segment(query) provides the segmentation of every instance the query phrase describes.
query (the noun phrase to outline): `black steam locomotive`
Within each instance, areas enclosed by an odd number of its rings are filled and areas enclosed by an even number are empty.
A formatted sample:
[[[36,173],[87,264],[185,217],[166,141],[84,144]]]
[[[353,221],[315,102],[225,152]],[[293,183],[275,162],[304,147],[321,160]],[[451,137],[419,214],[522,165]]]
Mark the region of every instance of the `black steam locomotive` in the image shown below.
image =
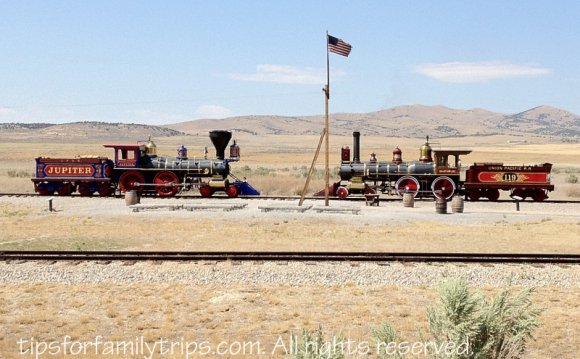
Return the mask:
[[[91,196],[96,193],[102,196],[108,196],[118,190],[122,192],[135,190],[141,193],[155,194],[162,197],[171,197],[182,191],[197,187],[202,197],[211,197],[215,191],[224,191],[228,197],[236,197],[240,195],[260,195],[248,182],[237,179],[230,171],[230,162],[238,161],[240,157],[239,147],[234,140],[229,150],[229,158],[225,158],[225,151],[232,136],[230,131],[210,131],[209,136],[216,150],[216,159],[208,159],[207,154],[202,158],[189,158],[185,146],[179,146],[177,157],[158,157],[156,145],[150,140],[145,144],[105,144],[104,147],[113,148],[115,152],[114,160],[106,157],[92,156],[69,159],[57,158],[58,159],[40,157],[36,159],[36,177],[32,179],[36,191],[41,195],[69,195],[77,191],[81,196]]]
[[[332,185],[328,192],[345,200],[351,193],[374,194],[378,190],[384,193],[393,193],[401,196],[405,193],[410,193],[414,196],[433,196],[437,198],[449,199],[455,194],[465,195],[471,200],[486,198],[492,201],[498,200],[501,191],[509,191],[511,195],[524,199],[529,196],[535,201],[542,201],[548,198],[548,192],[555,190],[550,181],[551,164],[509,166],[502,163],[477,163],[462,169],[460,156],[470,154],[472,150],[448,149],[433,149],[428,140],[420,147],[420,157],[418,161],[403,162],[401,150],[397,147],[393,151],[392,161],[378,162],[374,153],[368,162],[360,162],[360,132],[353,132],[354,155],[351,161],[349,147],[344,147],[341,151],[340,181]]]

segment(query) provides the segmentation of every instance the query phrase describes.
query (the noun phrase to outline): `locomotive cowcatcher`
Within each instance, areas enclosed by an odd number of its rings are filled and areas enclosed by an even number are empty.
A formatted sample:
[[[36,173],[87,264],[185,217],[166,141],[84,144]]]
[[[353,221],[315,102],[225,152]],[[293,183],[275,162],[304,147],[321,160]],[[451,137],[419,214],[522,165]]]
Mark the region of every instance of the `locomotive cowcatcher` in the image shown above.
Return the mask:
[[[229,163],[238,161],[240,157],[239,146],[234,142],[230,147],[229,158],[225,158],[225,150],[232,136],[231,131],[210,131],[210,138],[216,150],[216,159],[208,159],[207,154],[202,158],[187,158],[187,148],[180,146],[177,157],[158,157],[156,145],[150,140],[145,144],[105,144],[104,147],[114,149],[114,158],[87,156],[72,159],[60,158],[36,158],[36,177],[32,179],[36,191],[41,195],[69,195],[77,191],[82,196],[92,196],[95,192],[102,196],[108,196],[118,190],[124,192],[133,190],[165,197],[175,196],[178,192],[198,187],[202,197],[211,197],[215,191],[224,191],[228,197],[236,197],[240,195],[260,195],[257,191],[245,181],[237,179],[230,171]]]

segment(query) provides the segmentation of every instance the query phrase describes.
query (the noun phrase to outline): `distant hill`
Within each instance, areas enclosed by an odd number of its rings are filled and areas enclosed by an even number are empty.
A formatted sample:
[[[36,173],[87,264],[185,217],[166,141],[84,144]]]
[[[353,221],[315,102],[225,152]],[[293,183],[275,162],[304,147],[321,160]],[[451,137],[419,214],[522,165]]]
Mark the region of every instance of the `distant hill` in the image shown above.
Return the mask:
[[[338,113],[330,115],[331,133],[335,134],[350,135],[354,130],[366,135],[394,137],[421,138],[427,135],[438,138],[468,136],[485,136],[499,134],[518,136],[530,135],[537,136],[554,136],[566,140],[580,141],[580,116],[563,110],[548,106],[540,106],[515,114],[506,114],[493,112],[483,109],[473,109],[465,110],[448,108],[443,106],[410,105],[401,106],[370,113]],[[220,119],[203,119],[162,126],[154,126],[139,124],[96,122],[78,122],[62,124],[37,123],[33,124],[0,124],[0,133],[5,138],[22,140],[35,139],[60,141],[64,139],[125,140],[146,139],[150,135],[157,138],[162,137],[181,136],[187,134],[204,134],[213,129],[227,129],[256,136],[263,135],[319,135],[323,127],[324,115],[287,117],[283,116],[243,116]]]
[[[574,114],[566,111],[548,106],[541,106],[519,113],[512,115],[505,116],[498,125],[499,128],[503,128],[515,131],[533,133],[541,135],[549,135],[567,137],[580,137],[580,116]]]
[[[57,124],[48,124],[44,123],[34,124],[20,124],[16,123],[0,124],[0,132],[12,138],[17,138],[23,140],[32,138],[45,139],[69,139],[73,140],[84,139],[128,140],[133,141],[136,139],[147,139],[150,135],[155,138],[185,135],[184,133],[177,130],[165,127],[135,124],[97,122],[73,122],[75,123]]]
[[[370,113],[339,113],[330,115],[332,134],[349,134],[356,129],[364,134],[397,137],[422,137],[429,135],[440,138],[459,136],[505,134],[521,135],[526,134],[566,137],[580,137],[580,116],[563,110],[547,106],[541,106],[516,114],[503,114],[480,109],[461,110],[438,106],[411,105],[401,106]],[[300,135],[319,134],[323,126],[324,116],[318,115],[293,117],[275,116],[246,116],[207,120],[197,120],[173,124],[165,127],[192,134],[199,133],[218,128],[222,128],[259,135],[269,134]]]

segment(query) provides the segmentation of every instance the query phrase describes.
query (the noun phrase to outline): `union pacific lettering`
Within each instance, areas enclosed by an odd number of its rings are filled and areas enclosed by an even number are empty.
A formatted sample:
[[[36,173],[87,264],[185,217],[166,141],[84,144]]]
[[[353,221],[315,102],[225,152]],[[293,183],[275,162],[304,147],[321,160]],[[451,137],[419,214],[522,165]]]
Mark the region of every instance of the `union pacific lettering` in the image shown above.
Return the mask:
[[[59,165],[47,165],[44,170],[45,175],[48,177],[57,177],[61,176],[78,177],[93,177],[95,173],[93,166],[85,165],[81,166]]]
[[[533,170],[533,166],[489,166],[487,169],[491,171],[529,171]]]

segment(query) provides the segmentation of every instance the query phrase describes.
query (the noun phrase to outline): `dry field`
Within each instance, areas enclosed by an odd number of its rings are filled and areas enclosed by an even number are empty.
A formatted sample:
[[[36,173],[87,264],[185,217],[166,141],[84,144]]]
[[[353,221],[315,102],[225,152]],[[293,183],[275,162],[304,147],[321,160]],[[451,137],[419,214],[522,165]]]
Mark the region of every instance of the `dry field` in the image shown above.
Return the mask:
[[[102,336],[102,341],[130,341],[140,337],[151,344],[161,338],[173,341],[208,342],[215,348],[222,341],[229,343],[246,341],[259,342],[262,350],[270,355],[280,335],[287,344],[290,334],[299,334],[303,328],[315,329],[320,324],[329,336],[341,334],[351,340],[374,342],[369,333],[371,328],[379,326],[383,320],[388,320],[398,328],[406,340],[418,342],[417,328],[426,329],[426,307],[435,303],[436,294],[433,288],[400,286],[394,287],[361,287],[353,283],[337,286],[302,286],[274,285],[262,286],[210,285],[196,286],[170,283],[166,284],[95,284],[89,285],[35,284],[3,285],[0,294],[0,324],[4,330],[0,337],[0,357],[5,358],[23,358],[34,357],[17,355],[19,348],[17,342],[20,338],[33,338],[37,341],[62,341],[66,335],[71,335],[71,341],[94,341],[96,336]],[[543,325],[536,333],[536,341],[531,342],[526,358],[577,358],[580,307],[577,298],[577,288],[544,287],[533,295],[533,303],[547,309],[542,316]],[[121,355],[98,356],[89,354],[80,358],[132,358]],[[498,288],[481,288],[488,297],[495,294]],[[277,349],[273,357],[283,357],[283,349]],[[186,358],[184,354],[156,358]],[[66,356],[47,356],[41,357],[62,358]]]
[[[265,195],[293,195],[300,194],[320,136],[276,136],[272,135],[257,137],[242,133],[238,135],[234,135],[241,147],[242,161],[233,165],[233,172],[240,177],[245,177]],[[473,149],[473,153],[462,158],[463,165],[484,161],[511,164],[529,164],[549,162],[554,164],[553,179],[556,189],[550,196],[555,199],[580,198],[580,156],[579,144],[550,143],[547,138],[531,138],[527,144],[511,144],[507,142],[514,138],[507,136],[483,136],[474,137],[446,138],[434,141],[433,147],[456,147]],[[33,187],[29,180],[32,175],[34,167],[34,158],[39,156],[66,157],[89,154],[112,156],[111,150],[102,147],[103,143],[117,141],[92,139],[77,143],[63,143],[61,139],[25,142],[15,139],[5,138],[0,140],[0,151],[9,155],[0,159],[0,176],[1,192],[31,192]],[[367,158],[371,152],[375,152],[379,160],[391,159],[391,150],[397,145],[403,150],[403,160],[417,160],[423,140],[403,138],[403,139],[363,136],[361,140],[361,158]],[[210,141],[204,136],[156,138],[159,154],[173,156],[178,146],[183,143],[188,147],[190,156],[203,156],[203,147],[208,147],[210,157],[214,154]],[[352,138],[348,136],[331,136],[330,170],[336,173],[341,146],[352,146]],[[308,192],[313,193],[323,188],[324,157],[322,153],[318,160],[317,170]],[[338,176],[332,175],[331,180],[336,180]]]
[[[520,213],[516,213],[512,204],[466,204],[465,215],[436,216],[430,203],[418,203],[416,208],[405,212],[398,202],[378,208],[366,208],[360,203],[342,205],[363,206],[363,216],[272,213],[264,214],[256,208],[263,201],[252,201],[244,211],[196,213],[186,212],[130,212],[121,199],[88,199],[56,198],[57,212],[49,213],[43,198],[4,198],[0,199],[0,249],[93,249],[178,250],[335,250],[340,247],[351,250],[367,250],[553,252],[580,253],[580,210],[578,206],[524,204]],[[94,284],[39,283],[1,284],[0,292],[0,358],[18,358],[16,340],[21,337],[60,341],[65,334],[77,340],[91,340],[100,335],[109,340],[128,340],[143,335],[148,342],[161,338],[218,341],[259,340],[269,349],[279,335],[297,334],[303,328],[313,329],[320,324],[331,334],[341,332],[360,340],[369,340],[369,330],[386,318],[402,329],[409,341],[418,339],[415,327],[425,328],[425,307],[435,299],[435,289],[425,286],[390,286],[368,287],[351,282],[338,286],[301,285],[191,285],[180,283],[153,283],[131,284],[113,282]],[[253,136],[243,135],[238,138],[242,151],[242,161],[235,165],[235,172],[247,176],[250,183],[267,194],[297,194],[301,187],[319,137],[267,136],[257,144]],[[509,164],[547,162],[555,163],[554,179],[557,189],[552,198],[580,197],[580,183],[569,183],[572,176],[580,176],[580,158],[577,144],[507,144],[508,138],[495,136],[441,140],[441,147],[470,147],[475,152],[462,160],[465,165],[475,161],[504,161]],[[533,295],[534,303],[547,309],[541,318],[544,324],[538,331],[527,358],[577,358],[580,309],[578,302],[579,287],[544,286]],[[110,155],[99,140],[82,143],[20,143],[1,138],[0,192],[32,191],[31,176],[36,156]],[[408,139],[387,139],[362,137],[363,159],[374,150],[380,159],[389,158],[390,151],[396,144],[402,148],[404,160],[416,159],[421,141]],[[183,138],[159,138],[157,142],[160,154],[172,155],[179,144],[188,145],[190,156],[202,153],[203,145],[212,148],[207,138],[190,136]],[[352,145],[351,137],[331,137],[331,162],[336,165],[340,146]],[[310,191],[323,187],[319,171]],[[498,287],[480,287],[487,294],[497,293]],[[103,356],[86,355],[82,357],[95,359]]]

